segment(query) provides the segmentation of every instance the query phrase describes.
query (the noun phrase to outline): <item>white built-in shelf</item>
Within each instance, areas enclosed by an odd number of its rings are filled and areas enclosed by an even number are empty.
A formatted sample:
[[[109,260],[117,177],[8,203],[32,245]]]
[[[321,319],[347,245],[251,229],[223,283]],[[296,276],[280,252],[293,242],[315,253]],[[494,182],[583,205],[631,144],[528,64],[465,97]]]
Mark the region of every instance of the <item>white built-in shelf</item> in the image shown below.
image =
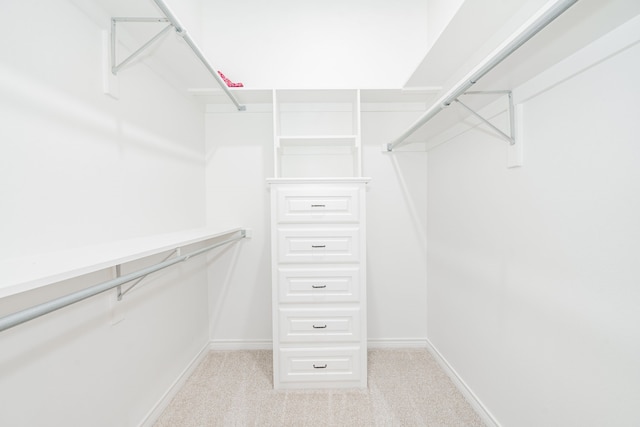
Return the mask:
[[[410,110],[426,110],[427,106],[433,102],[442,89],[439,85],[431,87],[421,87],[398,89],[360,89],[361,111],[366,111],[387,110],[391,108],[403,111]]]
[[[373,179],[370,177],[328,177],[324,178],[318,177],[298,177],[296,178],[271,178],[267,179],[267,184],[278,183],[282,184],[289,183],[299,184],[306,183],[368,183]]]
[[[171,29],[151,45],[140,55],[118,72],[118,79],[126,79],[132,68],[148,65],[150,69],[185,94],[190,94],[190,88],[215,88],[223,94],[221,87],[216,79],[203,64],[186,42],[184,38]],[[111,18],[165,18],[164,12],[151,0],[83,0],[72,2],[109,36],[111,33]],[[168,25],[166,22],[118,22],[117,27],[117,62],[121,61],[146,43]],[[225,72],[224,65],[216,62],[216,58],[205,58],[214,69]],[[105,48],[98,43],[95,49],[103,49],[103,54],[108,56],[110,52],[104,52]],[[194,35],[187,28],[183,28],[191,39]],[[183,26],[182,18],[178,13],[176,17]],[[109,67],[105,66],[102,73],[110,72]],[[180,2],[168,1],[170,7]],[[224,94],[226,104],[232,103]],[[198,45],[201,40],[194,40]],[[203,51],[204,57],[209,55]]]
[[[357,99],[356,89],[276,89],[278,100],[281,105],[292,104],[315,104],[319,109],[324,105],[328,105],[343,104],[345,108],[351,108],[350,105]]]
[[[457,12],[406,83],[405,89],[429,87],[443,87],[428,108],[437,103],[442,95],[449,91],[506,40],[514,34],[541,9],[550,4],[549,0],[515,0],[507,2],[496,0],[465,0]],[[478,91],[513,90],[614,29],[640,13],[640,3],[621,0],[600,1],[596,0],[581,0],[576,3],[477,82],[471,90]],[[454,103],[407,138],[406,142],[422,142],[429,141],[471,116],[468,112]],[[465,96],[461,98],[476,111],[498,100],[497,96]],[[521,101],[514,92],[516,104]]]
[[[0,298],[20,293],[42,287],[107,268],[178,248],[240,232],[243,228],[211,229],[197,229],[179,232],[118,241],[92,246],[49,253],[39,254],[34,256],[0,260]]]
[[[308,146],[312,145],[335,146],[355,146],[358,138],[356,135],[329,135],[323,136],[301,135],[295,136],[280,136],[279,139],[280,146]]]
[[[274,90],[273,101],[275,177],[312,177],[361,176],[360,97],[360,90],[288,90]]]
[[[229,88],[229,90],[241,104],[248,105],[254,105],[259,104],[267,105],[271,109],[273,98],[273,89],[253,89],[242,87],[236,88]],[[238,111],[231,103],[223,90],[219,88],[213,88],[209,87],[197,88],[188,88],[188,93],[205,105],[213,105],[230,106],[229,111]]]
[[[367,105],[389,104],[398,105],[410,105],[414,108],[418,107],[424,110],[436,97],[442,89],[441,87],[419,87],[421,88],[371,89],[360,89],[360,100],[361,108],[367,108]],[[228,88],[242,104],[272,104],[274,89],[240,87],[242,88]],[[198,99],[204,104],[215,104],[226,105],[230,103],[223,90],[219,88],[207,87],[200,88],[192,87],[187,90],[192,96]],[[315,100],[307,99],[296,104],[304,104],[314,109],[314,102],[329,98],[326,94],[320,97],[321,90],[296,90],[298,98],[305,93],[309,93]],[[281,93],[281,89],[276,89],[277,93]],[[315,106],[315,109],[327,107]],[[336,106],[340,102],[331,104]],[[329,90],[334,93],[338,91]],[[288,89],[285,91],[293,91]]]
[[[461,78],[548,3],[550,0],[514,0],[507,2],[499,0],[465,0],[456,14],[413,73],[405,85],[405,89],[442,86],[444,90]],[[528,80],[632,18],[640,12],[640,3],[621,0],[598,1],[594,0],[582,0],[577,2],[553,22],[515,52],[474,86],[474,90],[494,90],[511,89]]]

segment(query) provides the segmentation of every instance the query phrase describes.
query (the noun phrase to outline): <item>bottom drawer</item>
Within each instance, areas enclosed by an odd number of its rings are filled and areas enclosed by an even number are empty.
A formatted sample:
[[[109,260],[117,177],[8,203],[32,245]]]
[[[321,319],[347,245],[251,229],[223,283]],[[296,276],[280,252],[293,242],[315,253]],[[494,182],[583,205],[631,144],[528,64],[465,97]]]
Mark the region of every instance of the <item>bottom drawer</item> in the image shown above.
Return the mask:
[[[280,381],[284,383],[301,382],[354,381],[361,380],[360,347],[356,346],[349,347],[332,348],[290,349],[286,348],[280,349],[279,365],[280,369]]]

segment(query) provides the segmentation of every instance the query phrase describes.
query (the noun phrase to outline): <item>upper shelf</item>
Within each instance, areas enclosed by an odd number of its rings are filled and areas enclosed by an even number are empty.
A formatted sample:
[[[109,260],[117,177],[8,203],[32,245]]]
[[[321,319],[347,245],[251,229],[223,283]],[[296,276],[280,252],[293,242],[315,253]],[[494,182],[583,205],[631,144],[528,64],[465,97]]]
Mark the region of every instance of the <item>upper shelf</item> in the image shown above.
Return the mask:
[[[184,23],[169,7],[164,0],[79,0],[75,3],[100,26],[106,30],[111,30],[110,18],[167,18],[173,27],[150,45],[142,50],[135,60],[118,71],[118,75],[127,71],[127,67],[143,60],[151,65],[155,71],[180,90],[186,93],[190,87],[217,87],[226,97],[226,101],[234,103],[239,111],[243,108],[217,74],[218,70],[208,60],[196,42],[197,34],[192,34],[185,28]],[[127,57],[156,36],[168,23],[164,22],[129,22],[117,21],[116,64],[120,63]],[[183,7],[181,3],[173,1],[177,5]]]
[[[416,87],[443,86],[466,63],[475,58],[475,62],[482,58],[478,53],[484,43],[495,33],[497,29],[503,27],[524,4],[527,0],[513,0],[509,1],[483,0],[479,1],[465,0],[441,34],[431,47],[421,62],[405,84],[405,88]],[[541,7],[545,0],[538,0]]]
[[[433,47],[408,81],[407,88],[440,85],[443,89],[430,109],[439,109],[438,104],[481,64],[507,40],[525,26],[538,11],[547,9],[561,1],[524,0],[509,2],[500,2],[501,7],[490,7],[485,0],[466,0]],[[509,90],[517,87],[614,29],[640,12],[640,3],[626,0],[580,0],[510,55],[474,84],[472,90],[477,91]],[[429,120],[408,136],[404,134],[416,126],[420,119],[393,142],[405,135],[404,143],[424,142],[436,136],[468,117],[470,113],[460,108],[449,107]],[[470,105],[477,111],[495,100],[496,96],[471,97],[467,97]],[[492,31],[487,22],[491,23],[497,30]]]
[[[393,104],[397,105],[410,106],[412,110],[425,110],[429,103],[436,99],[437,94],[442,89],[439,87],[426,87],[428,88],[386,89],[360,89],[360,102],[363,112],[378,105],[388,105]],[[257,104],[272,106],[274,89],[244,88],[229,88],[240,103],[252,105],[250,109]],[[229,104],[228,100],[222,90],[218,88],[189,88],[189,92],[204,104],[220,106]],[[278,93],[287,92],[295,92],[302,95],[301,99],[310,102],[310,100],[319,101],[314,93],[324,93],[325,98],[329,93],[340,91],[351,91],[344,89],[335,90],[319,89],[300,90],[284,89],[275,89]]]

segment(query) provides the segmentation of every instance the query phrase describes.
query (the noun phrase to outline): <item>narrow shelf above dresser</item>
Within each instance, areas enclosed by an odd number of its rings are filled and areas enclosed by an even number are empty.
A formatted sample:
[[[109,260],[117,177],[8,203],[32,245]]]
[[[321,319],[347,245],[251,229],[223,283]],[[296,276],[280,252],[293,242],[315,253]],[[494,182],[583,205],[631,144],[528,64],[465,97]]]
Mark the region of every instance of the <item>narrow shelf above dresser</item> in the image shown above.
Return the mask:
[[[330,135],[328,136],[324,135],[320,136],[306,135],[302,136],[280,136],[278,139],[281,147],[284,146],[310,146],[318,144],[325,146],[327,145],[332,146],[356,146],[358,136],[354,135]]]
[[[355,90],[275,90],[273,96],[274,148],[274,176],[279,177],[312,177],[361,176],[361,154],[360,91]]]

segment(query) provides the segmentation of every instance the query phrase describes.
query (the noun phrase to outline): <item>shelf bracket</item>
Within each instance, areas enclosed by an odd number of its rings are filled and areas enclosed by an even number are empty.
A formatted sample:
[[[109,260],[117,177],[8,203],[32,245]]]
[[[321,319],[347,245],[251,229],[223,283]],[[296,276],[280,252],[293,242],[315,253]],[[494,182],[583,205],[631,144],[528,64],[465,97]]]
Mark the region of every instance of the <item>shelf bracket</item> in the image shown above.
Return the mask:
[[[481,121],[492,129],[502,138],[509,142],[511,145],[515,145],[515,113],[512,94],[512,91],[472,91],[470,92],[465,92],[464,95],[476,95],[499,94],[506,94],[508,97],[508,110],[507,110],[509,118],[509,134],[507,134],[498,128],[478,113],[464,103],[458,98],[454,100]]]
[[[111,55],[111,71],[113,75],[117,75],[118,71],[128,64],[150,46],[162,37],[167,32],[174,27],[172,23],[170,23],[143,45],[121,62],[117,64],[116,50],[117,40],[116,36],[117,24],[119,22],[153,23],[169,23],[169,18],[135,18],[119,17],[111,19]]]
[[[148,276],[144,275],[137,280],[131,285],[123,291],[121,284],[117,288],[117,301],[121,301],[123,297],[135,287],[143,280]],[[181,249],[176,247],[169,255],[164,258],[161,262],[165,262],[175,254],[178,258],[181,254]],[[117,277],[121,277],[121,266],[117,264]]]

